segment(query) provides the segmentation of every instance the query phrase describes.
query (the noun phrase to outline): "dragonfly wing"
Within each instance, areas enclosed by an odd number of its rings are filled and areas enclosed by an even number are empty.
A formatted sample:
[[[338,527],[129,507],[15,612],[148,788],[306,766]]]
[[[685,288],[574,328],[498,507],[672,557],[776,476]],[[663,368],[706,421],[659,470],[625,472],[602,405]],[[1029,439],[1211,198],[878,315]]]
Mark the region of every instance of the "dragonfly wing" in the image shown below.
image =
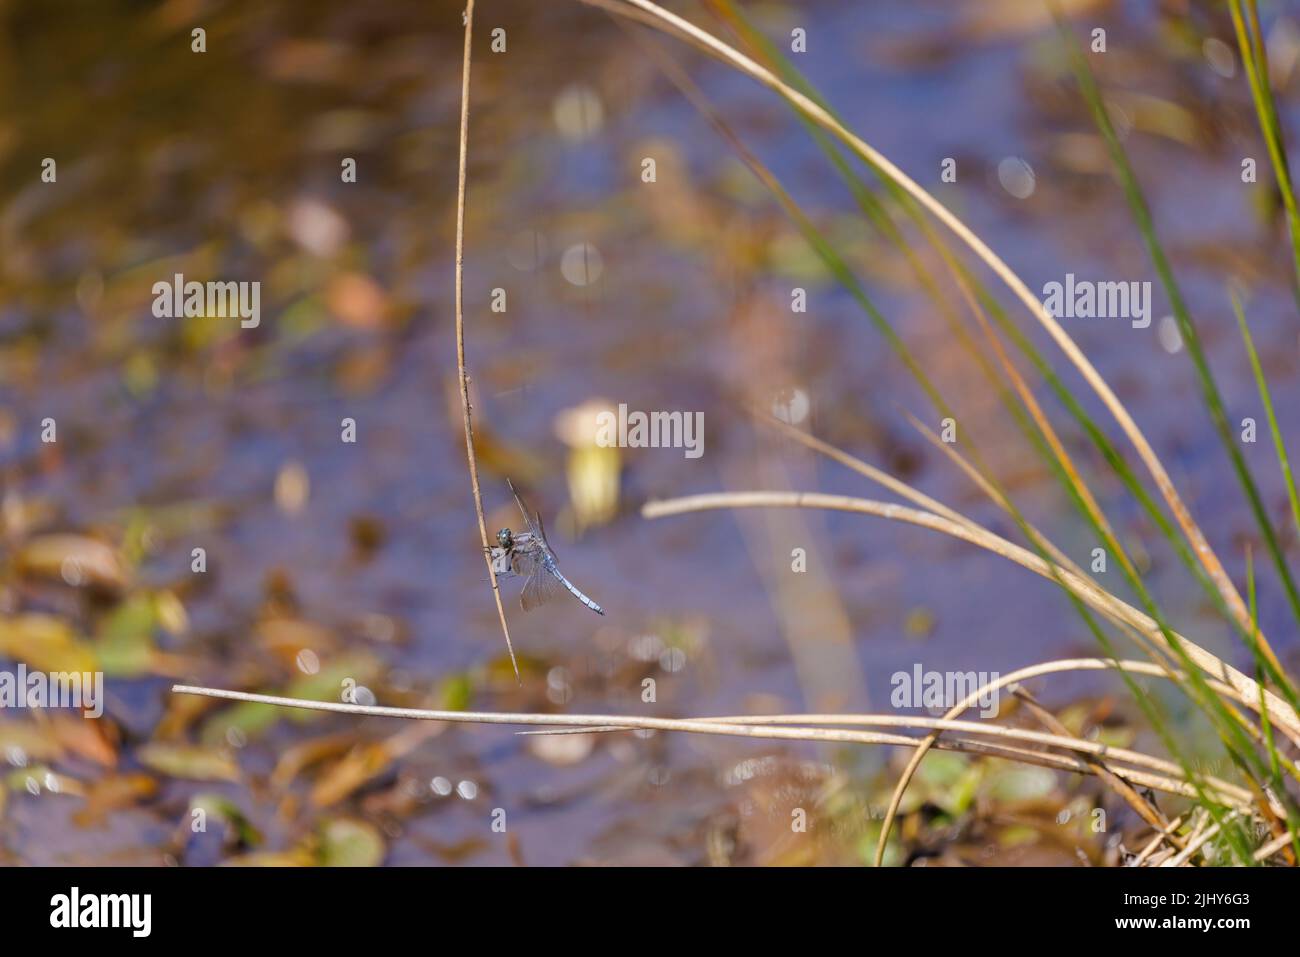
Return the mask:
[[[540,513],[530,509],[509,479],[506,480],[515,500],[530,534],[548,548],[550,547],[546,537]]]
[[[541,564],[539,553],[534,549],[522,547],[515,547],[510,554],[510,566],[515,575],[528,576],[533,574],[540,568]]]
[[[540,513],[534,511],[534,519],[531,525],[532,529],[553,557],[559,557],[549,542],[545,533],[544,527]]]
[[[521,593],[521,606],[524,611],[529,611],[551,600],[564,591],[563,586],[545,565],[539,565],[526,582]]]
[[[507,479],[507,483],[517,504],[526,525],[531,526],[532,522],[529,510],[522,498],[509,479]]]

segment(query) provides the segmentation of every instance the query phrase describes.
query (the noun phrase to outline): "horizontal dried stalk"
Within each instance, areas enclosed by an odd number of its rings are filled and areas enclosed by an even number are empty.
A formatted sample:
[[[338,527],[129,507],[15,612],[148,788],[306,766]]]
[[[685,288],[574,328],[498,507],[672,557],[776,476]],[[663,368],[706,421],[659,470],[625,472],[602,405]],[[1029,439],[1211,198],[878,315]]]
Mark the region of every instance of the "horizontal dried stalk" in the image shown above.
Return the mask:
[[[729,721],[709,718],[680,719],[610,715],[571,715],[452,711],[371,706],[312,700],[175,684],[173,693],[190,694],[238,701],[346,714],[458,723],[583,728],[590,732],[638,729],[685,732],[775,740],[792,740],[916,747],[920,740],[913,736],[867,731],[765,725],[769,716],[748,716]],[[1088,774],[1093,770],[1079,757],[960,738],[944,738],[935,745],[943,749],[977,753]],[[1131,783],[1192,797],[1195,793],[1175,766],[1171,775],[1158,772],[1168,762],[1135,752],[1126,752],[1121,760],[1142,764],[1148,769],[1112,767],[1114,773]],[[1092,742],[963,721],[978,733],[1020,740],[1038,741],[1068,750],[1095,753],[1092,749],[1105,747]],[[915,718],[912,724],[895,716],[802,715],[793,717],[805,722],[828,724],[836,721],[930,727],[933,719]],[[1214,799],[1247,812],[1252,806],[1250,793],[1235,785],[1219,781],[1223,790]],[[1109,749],[1108,756],[1116,758],[1118,749]]]
[[[980,527],[901,505],[860,498],[808,492],[755,492],[710,493],[647,503],[642,510],[643,517],[656,518],[708,510],[738,508],[791,507],[817,508],[871,515],[928,528],[985,548],[1042,576],[1060,580],[1084,602],[1113,621],[1136,628],[1152,642],[1164,648],[1169,644],[1153,619],[1068,569],[1053,565],[1032,552]],[[1262,693],[1271,719],[1300,744],[1300,719],[1286,702],[1267,690],[1261,690],[1254,680],[1180,634],[1172,633],[1188,657],[1209,675],[1236,688],[1245,703],[1257,702]]]

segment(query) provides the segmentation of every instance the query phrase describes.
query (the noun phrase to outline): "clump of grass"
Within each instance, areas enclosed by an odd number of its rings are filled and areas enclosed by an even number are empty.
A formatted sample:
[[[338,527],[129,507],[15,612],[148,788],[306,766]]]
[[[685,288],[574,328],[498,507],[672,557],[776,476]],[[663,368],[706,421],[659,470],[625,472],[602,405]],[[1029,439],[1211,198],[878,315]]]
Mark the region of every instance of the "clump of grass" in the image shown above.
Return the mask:
[[[901,241],[900,233],[882,222],[881,206],[860,182],[836,149],[820,131],[826,130],[841,141],[876,174],[904,208],[920,206],[934,215],[981,258],[1026,305],[1084,376],[1116,419],[1138,452],[1186,540],[1186,547],[1178,547],[1182,557],[1195,556],[1204,570],[1203,581],[1212,586],[1221,605],[1245,638],[1248,646],[1259,662],[1258,676],[1267,680],[1282,694],[1284,702],[1265,689],[1262,681],[1254,690],[1261,703],[1265,730],[1272,729],[1268,718],[1270,706],[1280,705],[1282,718],[1294,740],[1296,733],[1297,702],[1293,686],[1283,672],[1272,648],[1260,631],[1255,617],[1247,607],[1174,487],[1165,470],[1128,413],[1066,334],[1003,262],[962,224],[940,207],[918,186],[862,141],[847,130],[806,84],[799,84],[784,58],[777,55],[771,45],[758,42],[770,59],[779,59],[784,71],[781,77],[696,27],[644,0],[628,0],[621,4],[608,0],[584,0],[615,12],[628,12],[633,18],[686,38],[699,48],[756,79],[780,93],[814,132],[815,138],[831,158],[837,171],[848,181],[853,194],[868,217],[886,236],[897,243]],[[1046,442],[1046,448],[1055,459],[1059,474],[1094,528],[1121,559],[1121,566],[1153,616],[1142,624],[1158,626],[1145,635],[1152,650],[1162,650],[1184,667],[1185,690],[1214,723],[1232,760],[1255,779],[1272,776],[1270,783],[1276,790],[1282,786],[1276,771],[1280,766],[1275,743],[1271,735],[1245,723],[1239,714],[1226,708],[1218,695],[1207,684],[1201,670],[1236,672],[1220,661],[1197,660],[1204,651],[1176,634],[1167,626],[1132,565],[1115,538],[1096,501],[1084,484],[1077,469],[1069,462],[1026,385],[1002,350],[997,347],[997,340],[986,321],[980,324],[1001,362],[1002,367]],[[1222,401],[1200,346],[1189,313],[1173,278],[1172,270],[1155,234],[1150,215],[1123,150],[1109,123],[1099,92],[1075,45],[1070,42],[1072,61],[1084,96],[1097,121],[1159,275],[1169,294],[1202,385],[1202,394],[1216,430],[1224,438],[1226,447],[1288,594],[1289,599],[1300,617],[1296,591],[1275,534],[1269,525],[1253,479],[1238,449],[1231,443]],[[752,157],[746,156],[746,161],[795,219],[801,230],[833,274],[852,291],[855,299],[863,303],[874,325],[889,329],[885,338],[894,346],[899,340],[868,299],[855,278],[846,283],[843,277],[847,268],[799,210],[791,210],[792,202],[771,176],[759,168]],[[1027,525],[994,480],[977,467],[968,471],[1000,506],[1012,513],[1021,529],[1040,552],[1059,556],[1059,551],[1043,540],[1041,535]],[[1083,580],[1070,571],[1068,580],[1062,573],[1067,570],[1057,559],[1046,564],[1053,577],[1061,581],[1073,595],[1085,618],[1089,617],[1083,608],[1095,594],[1081,587]],[[1168,748],[1176,753],[1177,745],[1163,718],[1137,686],[1130,684],[1131,689]],[[1245,857],[1244,835],[1209,800],[1205,805],[1214,818],[1216,830],[1224,829],[1239,857]],[[759,36],[747,23],[731,0],[714,0],[710,5],[752,40]],[[896,346],[907,368],[912,371],[937,408],[946,412],[947,404],[928,381],[917,363]],[[974,311],[979,319],[979,300],[990,301],[988,296],[972,294],[972,280],[953,264],[952,256],[944,256],[968,299],[974,301]],[[923,516],[881,505],[877,514],[925,523]],[[1135,485],[1120,465],[1122,460],[1104,445],[1107,460],[1133,490]],[[1294,832],[1296,823],[1294,803],[1282,788],[1287,806],[1283,810]],[[1270,755],[1270,765],[1265,767],[1253,747],[1261,739]],[[1089,620],[1090,626],[1108,652],[1112,654],[1107,637]],[[660,503],[651,507],[646,514],[663,514],[663,508],[675,503]],[[946,530],[960,537],[970,527],[958,525]],[[1096,440],[1102,437],[1100,431],[1089,423],[1087,432]],[[920,276],[924,288],[934,294],[935,285]],[[1076,400],[1066,404],[1079,417],[1080,407]],[[1133,637],[1132,619],[1120,621]],[[810,504],[810,496],[799,496],[798,504]],[[1016,342],[1027,352],[1025,339],[1016,337]],[[1141,495],[1142,503],[1150,508],[1151,500]],[[1160,522],[1162,530],[1171,531],[1170,525]],[[1237,671],[1231,678],[1240,680],[1241,673]],[[1038,370],[1044,371],[1044,364],[1037,361]],[[734,134],[726,133],[728,139],[734,141]],[[1057,383],[1058,395],[1063,391]]]
[[[1062,484],[1082,516],[1111,552],[1118,557],[1126,577],[1160,627],[1163,638],[1181,653],[1181,649],[1090,492],[1025,383],[989,325],[981,304],[986,302],[1002,328],[1009,331],[1022,350],[1048,378],[1126,484],[1142,502],[1171,543],[1225,611],[1230,594],[1217,591],[1192,560],[1189,552],[1145,495],[1099,431],[1084,415],[1078,403],[1064,390],[1027,340],[1020,336],[1000,308],[933,231],[910,199],[878,166],[871,167],[878,180],[943,258],[1029,416],[1010,400],[1010,393],[960,328],[956,329],[960,343],[970,352],[1019,427]],[[992,476],[984,474],[977,443],[974,447],[977,468],[937,440],[934,445],[955,460],[974,482],[1013,518],[1042,556],[1061,561],[1061,552],[1029,525]],[[829,108],[786,59],[753,28],[731,0],[710,0],[710,4],[781,71],[782,78],[829,112]],[[1179,754],[1178,741],[1167,731],[1167,722],[1156,703],[1125,676],[1131,692],[1171,753]],[[870,196],[870,192],[816,126],[801,116],[856,197]],[[877,854],[877,863],[882,859],[889,828],[911,772],[915,770],[923,749],[905,772],[891,804]],[[1078,614],[1108,654],[1116,654],[1108,638],[1085,607],[1066,589]],[[1197,672],[1192,668],[1189,695],[1200,696],[1201,707],[1214,711],[1215,703],[1197,683]],[[915,262],[897,230],[881,229],[884,234]],[[931,297],[937,297],[936,287],[918,272],[918,279]],[[877,226],[881,217],[864,204],[864,210]],[[941,416],[950,414],[941,400],[934,403]],[[912,371],[915,365],[905,361],[905,366]],[[925,389],[934,402],[933,390]],[[1079,569],[1062,562],[1077,573]]]

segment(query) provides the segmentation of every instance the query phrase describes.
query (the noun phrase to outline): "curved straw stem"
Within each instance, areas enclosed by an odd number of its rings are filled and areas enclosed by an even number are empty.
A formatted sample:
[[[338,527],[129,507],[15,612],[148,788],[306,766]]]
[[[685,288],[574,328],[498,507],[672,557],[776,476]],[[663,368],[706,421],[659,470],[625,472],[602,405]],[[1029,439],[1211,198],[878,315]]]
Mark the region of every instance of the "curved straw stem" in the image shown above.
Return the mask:
[[[892,490],[901,496],[979,531],[985,531],[973,521],[849,454],[786,423],[773,419],[772,423],[786,435]],[[1011,513],[1010,503],[981,473],[950,445],[942,442],[931,430],[909,413],[908,419],[932,444],[947,456],[993,501],[1006,512]],[[1123,669],[1159,675],[1177,683],[1183,677],[1167,659],[1168,650],[1156,646],[1133,627],[1122,622],[1115,622],[1121,631],[1150,654],[1155,664],[1133,662],[1138,668]],[[927,749],[928,744],[919,749],[895,789],[877,847],[876,865],[882,861],[890,829],[905,790]],[[1032,524],[1025,522],[1024,527],[1051,560],[1087,581],[1094,581],[1065,555]],[[1229,686],[1210,679],[1208,684],[1215,692],[1242,701],[1241,694]],[[1262,732],[1237,714],[1240,725],[1259,742],[1263,739]],[[926,740],[933,743],[937,735],[931,735]],[[954,717],[960,711],[948,713],[947,717]]]
[[[813,741],[915,747],[919,740],[912,736],[881,732],[763,725],[766,716],[742,718],[731,724],[715,718],[680,719],[607,715],[523,714],[429,710],[328,702],[175,684],[171,692],[293,708],[358,715],[477,724],[522,725],[602,732],[639,729],[696,733],[773,740]],[[935,743],[939,748],[980,754],[1086,774],[1095,772],[1078,757],[962,738],[944,739]],[[1173,776],[1134,768],[1114,767],[1113,772],[1131,783],[1192,797],[1196,793],[1175,767]],[[1220,781],[1223,790],[1214,797],[1245,812],[1253,808],[1251,793],[1235,785]],[[977,732],[1030,741],[1038,733],[976,724]],[[1097,743],[1056,736],[1060,739],[1051,745],[1073,752],[1093,753]],[[826,723],[846,716],[802,715],[792,717]],[[1131,752],[1147,768],[1163,763],[1158,759]],[[856,716],[857,721],[890,718],[892,723],[907,724],[895,716]],[[930,719],[918,719],[914,724],[921,726]]]
[[[979,534],[992,534],[968,517],[872,465],[794,426],[773,417],[767,413],[751,409],[751,414],[782,432],[786,436],[864,476],[924,509],[963,525]],[[958,465],[978,487],[1006,512],[1011,513],[1008,501],[991,486],[987,479],[948,444],[938,442],[938,447]],[[1056,564],[1089,581],[1094,581],[1034,525],[1026,521],[1024,527]],[[1158,661],[1169,652],[1153,645],[1144,635],[1122,622],[1115,622],[1122,631]],[[938,439],[909,413],[908,417],[922,434],[933,441]],[[1170,669],[1165,675],[1172,678],[1173,673]]]
[[[461,399],[468,465],[477,520],[482,542],[484,556],[503,634],[517,681],[521,678],[508,627],[495,568],[490,555],[487,530],[478,473],[471,418],[471,408],[464,336],[463,290],[465,201],[467,180],[467,158],[471,48],[474,0],[467,0],[464,16],[464,41],[459,138],[455,254],[455,328],[459,390]]]
[[[1018,514],[1007,497],[992,484],[987,477],[950,444],[945,442],[911,413],[905,411],[905,415],[914,428],[933,446],[952,461],[974,485],[1001,509],[1014,519]],[[1079,566],[1070,559],[1033,524],[1021,517],[1024,531],[1053,562],[1081,578],[1093,581]],[[973,521],[966,519],[967,524],[976,525]]]
[[[877,858],[877,865],[904,793],[925,754],[940,740],[939,734],[946,728],[967,724],[950,721],[977,703],[982,696],[1003,687],[1046,674],[1071,671],[1115,670],[1178,681],[1179,675],[1158,664],[1143,661],[1084,658],[1053,661],[1025,667],[980,686],[955,705],[940,719],[851,714],[785,714],[750,716],[721,716],[701,720],[727,724],[758,725],[776,724],[787,725],[805,724],[855,726],[862,725],[902,725],[914,727],[934,727],[936,731],[922,739],[897,784],[884,820]],[[1125,760],[1120,749],[1097,750],[1093,743],[1070,738],[1086,746],[1073,749],[1113,759]],[[1212,689],[1245,704],[1249,704],[1242,694],[1227,684],[1209,678],[1208,683]],[[1245,796],[1251,792],[1210,776],[1209,781],[1217,788],[1235,789]],[[990,734],[1017,730],[994,725],[979,724],[979,734],[996,727]],[[626,724],[593,729],[598,731],[627,730]],[[1182,776],[1181,768],[1168,762],[1160,762],[1176,774]],[[1034,740],[1030,735],[1010,734],[1023,740]],[[1143,755],[1141,762],[1158,760]]]
[[[866,714],[810,714],[716,716],[688,719],[694,722],[723,726],[782,727],[804,726],[895,727],[913,729],[953,730],[1064,749],[1181,777],[1184,773],[1176,763],[1127,749],[1106,745],[1076,737],[988,723],[908,715]],[[608,716],[582,716],[584,720],[576,727],[563,730],[604,733],[633,730],[637,727],[622,719],[612,719]],[[1207,776],[1206,780],[1219,790],[1249,801],[1252,792],[1221,779]],[[907,744],[920,744],[920,739],[909,738]],[[537,734],[554,733],[546,731]]]
[[[1008,499],[971,463],[949,443],[945,443],[930,429],[909,412],[907,417],[913,426],[937,449],[953,462],[978,488],[1007,514],[1016,517],[1016,513]],[[1096,581],[1071,560],[1034,525],[1022,519],[1025,529],[1041,549],[1057,564],[1100,588]],[[1131,626],[1122,622],[1114,622],[1122,632],[1150,655],[1152,659],[1165,667],[1166,676],[1174,681],[1174,654],[1166,647],[1159,647]],[[1131,563],[1118,544],[1103,515],[1099,512],[1094,518],[1098,525],[1116,546],[1117,555],[1128,569],[1132,570]]]
[[[810,507],[872,515],[935,530],[994,552],[1042,576],[1063,582],[1083,601],[1112,620],[1137,628],[1151,641],[1162,647],[1168,645],[1155,620],[1066,568],[1051,565],[1036,554],[978,526],[963,524],[942,516],[896,504],[858,498],[818,493],[763,492],[732,492],[703,494],[645,504],[642,510],[643,517],[652,518],[717,509],[777,507]],[[1271,718],[1287,730],[1290,737],[1300,743],[1300,720],[1285,701],[1257,685],[1255,681],[1177,632],[1171,632],[1189,658],[1209,675],[1235,687],[1247,704],[1263,695]]]
[[[1170,678],[1170,673],[1160,665],[1149,662],[1129,660],[1118,661],[1094,658],[1064,659],[1026,667],[1002,676],[978,689],[956,704],[945,714],[945,718],[955,718],[977,703],[981,696],[1004,686],[1047,674],[1071,671],[1096,670],[1118,670],[1161,677]],[[935,744],[940,734],[936,731],[922,741],[907,763],[897,782],[884,818],[875,856],[876,867],[882,863],[889,834],[907,788],[929,749]],[[1250,701],[1233,687],[1210,679],[1211,688],[1249,705]]]
[[[967,226],[886,157],[841,124],[829,112],[747,56],[697,26],[647,0],[579,0],[584,3],[624,15],[683,38],[716,59],[745,74],[787,99],[800,113],[835,136],[861,158],[897,184],[966,244],[1030,311],[1106,406],[1141,458],[1199,560],[1224,599],[1244,634],[1259,634],[1245,604],[1140,428],[1083,352],[1013,270]],[[1300,720],[1290,729],[1300,735]]]
[[[844,725],[874,727],[928,728],[938,731],[955,730],[1060,748],[1113,761],[1118,761],[1177,777],[1182,777],[1182,769],[1175,763],[1128,749],[1110,746],[1076,737],[973,721],[905,715],[859,714],[832,715],[828,714],[785,714],[766,716],[728,716],[697,719],[719,724],[756,726],[805,724],[810,725]],[[1252,792],[1218,778],[1206,776],[1205,780],[1218,790],[1249,800]]]

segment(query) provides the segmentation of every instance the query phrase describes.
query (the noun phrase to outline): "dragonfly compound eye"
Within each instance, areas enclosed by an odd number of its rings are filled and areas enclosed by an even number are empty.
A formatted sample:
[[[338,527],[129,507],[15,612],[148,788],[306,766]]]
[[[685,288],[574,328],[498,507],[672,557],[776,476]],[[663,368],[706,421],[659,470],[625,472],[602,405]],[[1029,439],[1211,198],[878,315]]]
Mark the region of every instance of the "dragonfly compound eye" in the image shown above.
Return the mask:
[[[508,548],[511,547],[512,541],[512,534],[509,528],[503,528],[497,532],[497,539],[500,546],[504,548]]]

